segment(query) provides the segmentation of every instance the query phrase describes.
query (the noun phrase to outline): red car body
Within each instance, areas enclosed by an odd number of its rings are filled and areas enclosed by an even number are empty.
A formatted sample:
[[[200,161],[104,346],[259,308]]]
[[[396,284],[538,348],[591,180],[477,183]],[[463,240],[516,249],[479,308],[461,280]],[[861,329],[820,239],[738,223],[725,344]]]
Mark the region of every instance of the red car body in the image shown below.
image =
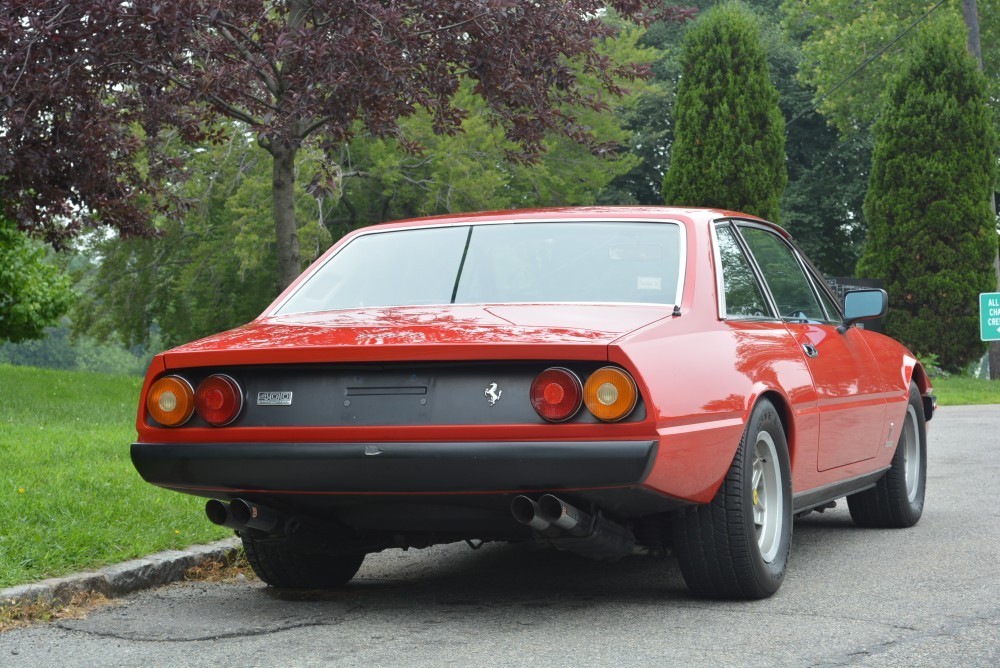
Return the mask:
[[[792,512],[801,513],[873,487],[890,469],[911,400],[911,382],[920,394],[920,430],[934,409],[930,383],[918,360],[894,339],[855,326],[790,318],[732,318],[723,312],[718,226],[744,225],[789,239],[781,228],[743,214],[718,210],[620,207],[491,212],[406,221],[359,230],[338,242],[251,324],[156,355],[146,375],[137,421],[138,440],[132,447],[133,462],[147,481],[176,491],[247,504],[256,511],[332,524],[359,551],[468,539],[553,539],[511,516],[511,501],[520,496],[558,495],[571,508],[625,527],[653,552],[669,551],[671,540],[644,539],[649,518],[669,519],[691,507],[707,507],[720,494],[757,405],[764,399],[777,411],[787,444]],[[471,226],[540,222],[669,221],[683,227],[679,303],[672,305],[632,303],[534,303],[385,306],[281,315],[280,307],[331,258],[361,235],[425,227]],[[586,415],[562,422],[548,422],[531,411],[525,388],[531,377],[550,366],[570,367],[580,378],[608,364],[632,376],[639,394],[636,411],[618,422],[603,422]],[[192,382],[218,371],[235,379],[245,408],[230,424],[215,427],[197,419],[174,428],[159,425],[147,409],[147,394],[155,380],[174,373]],[[311,392],[321,398],[288,420],[274,420],[281,407],[252,405],[253,393],[293,390],[297,397]],[[817,291],[827,290],[817,272],[798,254]],[[491,406],[489,388],[502,376],[500,400]],[[288,541],[274,528],[256,535],[261,540]],[[230,522],[246,539],[255,529]],[[704,594],[735,595],[702,587]]]

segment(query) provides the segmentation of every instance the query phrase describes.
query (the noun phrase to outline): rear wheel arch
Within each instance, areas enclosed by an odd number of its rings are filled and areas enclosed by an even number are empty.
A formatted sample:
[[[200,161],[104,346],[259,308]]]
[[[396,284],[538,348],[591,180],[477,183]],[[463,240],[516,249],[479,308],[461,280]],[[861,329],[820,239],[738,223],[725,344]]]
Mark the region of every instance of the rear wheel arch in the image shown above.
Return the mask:
[[[781,393],[772,389],[764,392],[755,399],[748,412],[748,421],[754,410],[761,399],[768,399],[777,411],[780,422],[786,438],[789,461],[793,467],[795,462],[797,445],[793,429],[793,420],[790,405],[785,396]]]
[[[791,473],[788,456],[785,430],[780,411],[769,396],[761,396],[755,402],[732,463],[712,502],[685,507],[676,512],[671,523],[674,550],[684,579],[693,594],[718,598],[749,599],[766,598],[776,592],[785,576],[791,544],[792,522]]]
[[[921,396],[925,398],[928,392],[931,388],[929,377],[921,364],[917,362],[914,367],[911,377],[911,382],[916,384]],[[931,412],[933,404],[933,399],[929,407],[927,401],[922,401],[923,411],[925,421],[929,421],[932,416]]]
[[[912,382],[916,383],[921,394],[926,393],[930,386],[930,383],[926,371],[918,361],[914,366],[911,378]]]

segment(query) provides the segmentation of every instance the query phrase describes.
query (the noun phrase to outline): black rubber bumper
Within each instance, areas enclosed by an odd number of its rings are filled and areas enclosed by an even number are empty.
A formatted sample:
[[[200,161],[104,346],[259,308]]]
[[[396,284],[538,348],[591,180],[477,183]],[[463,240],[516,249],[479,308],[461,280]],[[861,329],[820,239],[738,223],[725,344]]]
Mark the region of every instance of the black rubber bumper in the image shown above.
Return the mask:
[[[656,441],[510,442],[324,443],[131,444],[132,463],[147,482],[164,487],[195,493],[259,492],[312,494],[352,494],[471,493],[587,489],[633,486],[644,481],[655,459]]]

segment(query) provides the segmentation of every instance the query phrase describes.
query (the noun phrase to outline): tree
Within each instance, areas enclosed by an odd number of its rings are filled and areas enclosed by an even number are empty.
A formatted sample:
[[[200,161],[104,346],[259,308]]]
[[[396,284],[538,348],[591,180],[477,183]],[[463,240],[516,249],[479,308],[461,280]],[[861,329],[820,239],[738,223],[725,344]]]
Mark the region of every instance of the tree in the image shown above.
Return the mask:
[[[797,79],[802,44],[774,20],[782,0],[749,0],[744,3],[758,15],[772,80],[779,93],[779,104],[786,120],[786,142],[788,182],[782,198],[780,220],[820,269],[833,276],[851,276],[864,238],[862,206],[870,164],[870,135],[839,142],[838,132],[811,108],[815,89]],[[619,112],[624,128],[633,132],[627,151],[642,159],[639,165],[615,179],[599,196],[599,203],[662,204],[662,187],[675,131],[672,115],[662,110],[674,108],[674,92],[681,78],[681,43],[694,24],[661,23],[651,25],[640,43],[655,48],[659,55],[651,65],[652,76],[638,100]],[[700,11],[719,3],[714,0],[690,0]]]
[[[425,114],[418,114],[402,123],[408,136],[417,138],[425,148],[419,157],[409,154],[396,141],[369,137],[355,138],[339,161],[342,166],[342,196],[331,198],[333,206],[323,219],[335,239],[355,227],[389,220],[450,212],[528,207],[585,205],[594,203],[598,193],[615,176],[632,168],[639,159],[629,154],[598,157],[576,143],[561,137],[551,137],[543,140],[544,152],[536,163],[528,165],[505,162],[503,153],[512,147],[475,111],[483,106],[466,90],[455,95],[473,112],[458,136],[438,136],[433,133],[431,118]],[[616,143],[627,141],[629,134],[622,129],[616,116],[608,113],[582,112],[581,119],[603,140]]]
[[[0,11],[0,104],[5,105],[5,131],[0,137],[0,195],[21,228],[42,229],[54,242],[78,232],[82,223],[104,222],[128,233],[149,232],[144,223],[151,211],[168,210],[175,199],[158,185],[178,174],[179,163],[163,154],[158,142],[165,128],[176,127],[185,141],[213,139],[207,119],[236,119],[252,132],[272,160],[271,184],[279,286],[286,286],[301,270],[295,212],[295,156],[311,140],[329,156],[362,129],[376,137],[396,137],[414,151],[419,148],[403,135],[398,121],[423,108],[431,114],[436,134],[456,133],[468,111],[452,103],[464,79],[486,103],[487,116],[516,147],[508,157],[535,160],[547,133],[561,134],[601,152],[606,150],[578,120],[573,108],[608,109],[606,98],[580,92],[577,71],[594,75],[608,94],[622,93],[616,79],[643,75],[640,65],[614,67],[596,51],[595,41],[612,30],[600,18],[606,3],[597,0],[521,2],[517,0],[407,0],[389,3],[372,0],[230,0],[222,3],[203,0],[94,0],[82,4],[59,0],[9,0]],[[653,18],[647,0],[609,0],[624,17],[644,21]],[[329,187],[326,177],[336,171],[331,164],[313,179],[316,187]],[[659,16],[684,17],[684,11],[668,7]]]
[[[546,136],[539,159],[532,165],[504,161],[505,154],[516,148],[487,119],[485,104],[466,81],[455,94],[455,102],[470,112],[460,135],[435,135],[432,115],[420,112],[400,122],[403,133],[425,147],[420,156],[411,155],[395,140],[365,136],[356,138],[336,161],[341,166],[342,196],[329,198],[333,206],[322,216],[334,239],[355,227],[394,219],[461,211],[531,207],[587,205],[595,203],[598,195],[611,180],[635,167],[640,158],[623,150],[615,154],[596,155],[578,143],[561,136]],[[636,81],[610,112],[582,109],[577,112],[578,118],[603,144],[627,147],[632,133],[624,129],[618,111],[630,112],[649,85],[647,81]],[[656,57],[654,50],[637,46],[644,30],[623,25],[615,38],[598,42],[599,52],[615,63],[649,61]],[[581,91],[599,96],[600,84],[591,75],[580,73]]]
[[[923,29],[915,39],[914,52],[888,89],[886,107],[875,126],[875,144],[869,190],[864,203],[869,226],[868,243],[859,265],[862,275],[883,279],[890,296],[890,310],[886,323],[888,332],[919,353],[935,353],[946,370],[959,370],[983,353],[977,319],[978,293],[991,291],[996,283],[992,265],[997,249],[996,222],[989,203],[994,183],[996,139],[984,77],[965,49],[961,24],[956,20]]]
[[[267,155],[232,122],[227,142],[193,148],[173,147],[192,175],[177,190],[178,198],[189,203],[182,218],[159,216],[153,222],[159,234],[151,239],[113,237],[81,245],[93,266],[79,288],[81,298],[74,313],[74,328],[103,340],[116,337],[131,347],[157,334],[170,346],[238,325],[256,316],[276,294],[276,251],[268,205],[270,178]],[[598,156],[566,137],[548,136],[536,165],[506,163],[505,152],[516,149],[486,118],[485,103],[465,81],[453,99],[471,111],[460,134],[435,135],[432,115],[422,110],[400,121],[401,131],[424,147],[416,157],[394,140],[358,135],[337,156],[338,171],[328,177],[329,191],[300,179],[296,185],[296,217],[303,261],[310,262],[347,231],[389,219],[467,210],[590,204],[607,181],[636,164],[635,156]],[[618,63],[652,59],[649,50],[636,47],[643,30],[625,26],[616,38],[598,43],[599,52]],[[624,143],[629,138],[615,115],[583,109],[577,115],[603,143]],[[325,155],[314,146],[297,151],[296,173],[312,174],[325,168]],[[580,73],[580,86],[596,95],[601,87],[591,75]],[[629,105],[646,84],[639,80],[618,104]]]
[[[103,340],[117,338],[130,347],[144,343],[157,333],[165,345],[174,345],[241,324],[257,316],[277,293],[275,245],[268,205],[270,178],[266,153],[233,124],[227,142],[195,148],[175,147],[192,176],[177,189],[178,198],[189,203],[182,218],[159,216],[153,221],[158,233],[154,238],[108,238],[84,245],[93,266],[78,288],[81,296],[73,315],[75,329]],[[505,163],[504,153],[515,148],[480,112],[486,104],[465,84],[455,95],[456,102],[472,110],[461,134],[435,135],[432,115],[421,110],[400,122],[402,132],[423,144],[422,155],[414,156],[393,140],[357,135],[337,159],[343,170],[331,176],[335,191],[314,190],[301,180],[296,185],[296,217],[303,261],[311,262],[345,232],[384,220],[465,210],[589,204],[607,182],[636,163],[635,156],[601,157],[565,137],[546,137],[544,151],[535,165]],[[602,141],[619,143],[628,140],[615,115],[582,109],[578,116]],[[621,35],[598,48],[619,63],[649,55],[635,46],[642,31],[626,28]],[[309,174],[324,168],[325,155],[313,146],[297,151],[296,172]],[[597,83],[583,76],[580,84],[597,90]],[[625,105],[636,96],[632,92],[621,100]]]
[[[918,20],[922,26],[936,26],[951,22],[961,16],[961,3],[932,0],[860,0],[849,2],[838,0],[785,0],[782,7],[787,28],[803,41],[803,60],[800,77],[815,88],[820,110],[842,133],[850,134],[868,129],[883,107],[885,91],[908,57],[913,32],[892,41]],[[982,35],[984,67],[994,95],[1000,92],[1000,0],[979,0],[979,13],[982,18]],[[854,72],[873,56],[872,62],[859,71]]]
[[[185,147],[177,147],[192,176],[179,187],[178,197],[189,203],[182,217],[157,216],[153,221],[157,234],[150,238],[112,236],[88,243],[80,253],[90,260],[90,267],[78,285],[79,299],[72,313],[74,330],[104,341],[115,338],[128,347],[145,344],[157,332],[164,346],[173,346],[244,323],[256,317],[278,293],[273,228],[269,213],[270,171],[266,155],[246,135],[234,131],[230,141],[190,151]],[[315,200],[304,191],[304,184],[298,184],[296,199],[300,219],[307,222],[297,231],[308,260],[329,247],[330,237],[315,215],[304,215],[315,210]],[[308,152],[300,152],[301,163]]]
[[[58,267],[47,262],[45,250],[40,244],[33,243],[10,222],[0,217],[0,341],[18,342],[42,337],[46,327],[55,323],[69,307],[72,296],[68,279],[60,274]]]
[[[786,119],[786,142],[788,181],[781,204],[781,222],[794,236],[798,244],[822,271],[833,276],[852,276],[862,247],[866,230],[862,210],[871,161],[871,133],[858,133],[843,138],[812,105],[815,89],[797,79],[802,54],[800,44],[778,26],[769,27],[765,31],[767,43],[772,44],[770,62],[772,75],[781,96],[781,107]]]
[[[682,60],[683,74],[678,85],[674,116],[676,128],[669,169],[664,179],[663,192],[666,203],[696,206],[715,206],[739,210],[774,220],[779,219],[779,204],[787,178],[784,150],[784,121],[778,106],[778,94],[770,80],[766,56],[762,47],[758,22],[746,7],[736,2],[717,5],[701,17],[685,38]]]

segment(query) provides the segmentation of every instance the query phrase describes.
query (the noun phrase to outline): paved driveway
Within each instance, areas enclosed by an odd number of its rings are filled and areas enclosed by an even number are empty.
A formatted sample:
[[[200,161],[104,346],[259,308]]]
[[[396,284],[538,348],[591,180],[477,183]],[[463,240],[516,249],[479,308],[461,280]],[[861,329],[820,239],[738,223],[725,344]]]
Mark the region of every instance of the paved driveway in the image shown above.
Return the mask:
[[[406,552],[396,550],[369,557],[355,581],[344,592],[295,594],[270,589],[257,582],[219,584],[187,583],[133,595],[82,620],[60,622],[0,635],[0,666],[263,666],[267,665],[408,666],[761,665],[1000,666],[1000,406],[943,408],[931,424],[927,502],[922,521],[910,530],[864,530],[853,527],[844,503],[823,515],[813,514],[795,523],[790,572],[780,592],[772,599],[750,603],[713,602],[690,598],[674,561],[631,558],[615,564],[594,563],[566,554],[532,551],[520,546],[488,545],[475,552],[463,544]]]

